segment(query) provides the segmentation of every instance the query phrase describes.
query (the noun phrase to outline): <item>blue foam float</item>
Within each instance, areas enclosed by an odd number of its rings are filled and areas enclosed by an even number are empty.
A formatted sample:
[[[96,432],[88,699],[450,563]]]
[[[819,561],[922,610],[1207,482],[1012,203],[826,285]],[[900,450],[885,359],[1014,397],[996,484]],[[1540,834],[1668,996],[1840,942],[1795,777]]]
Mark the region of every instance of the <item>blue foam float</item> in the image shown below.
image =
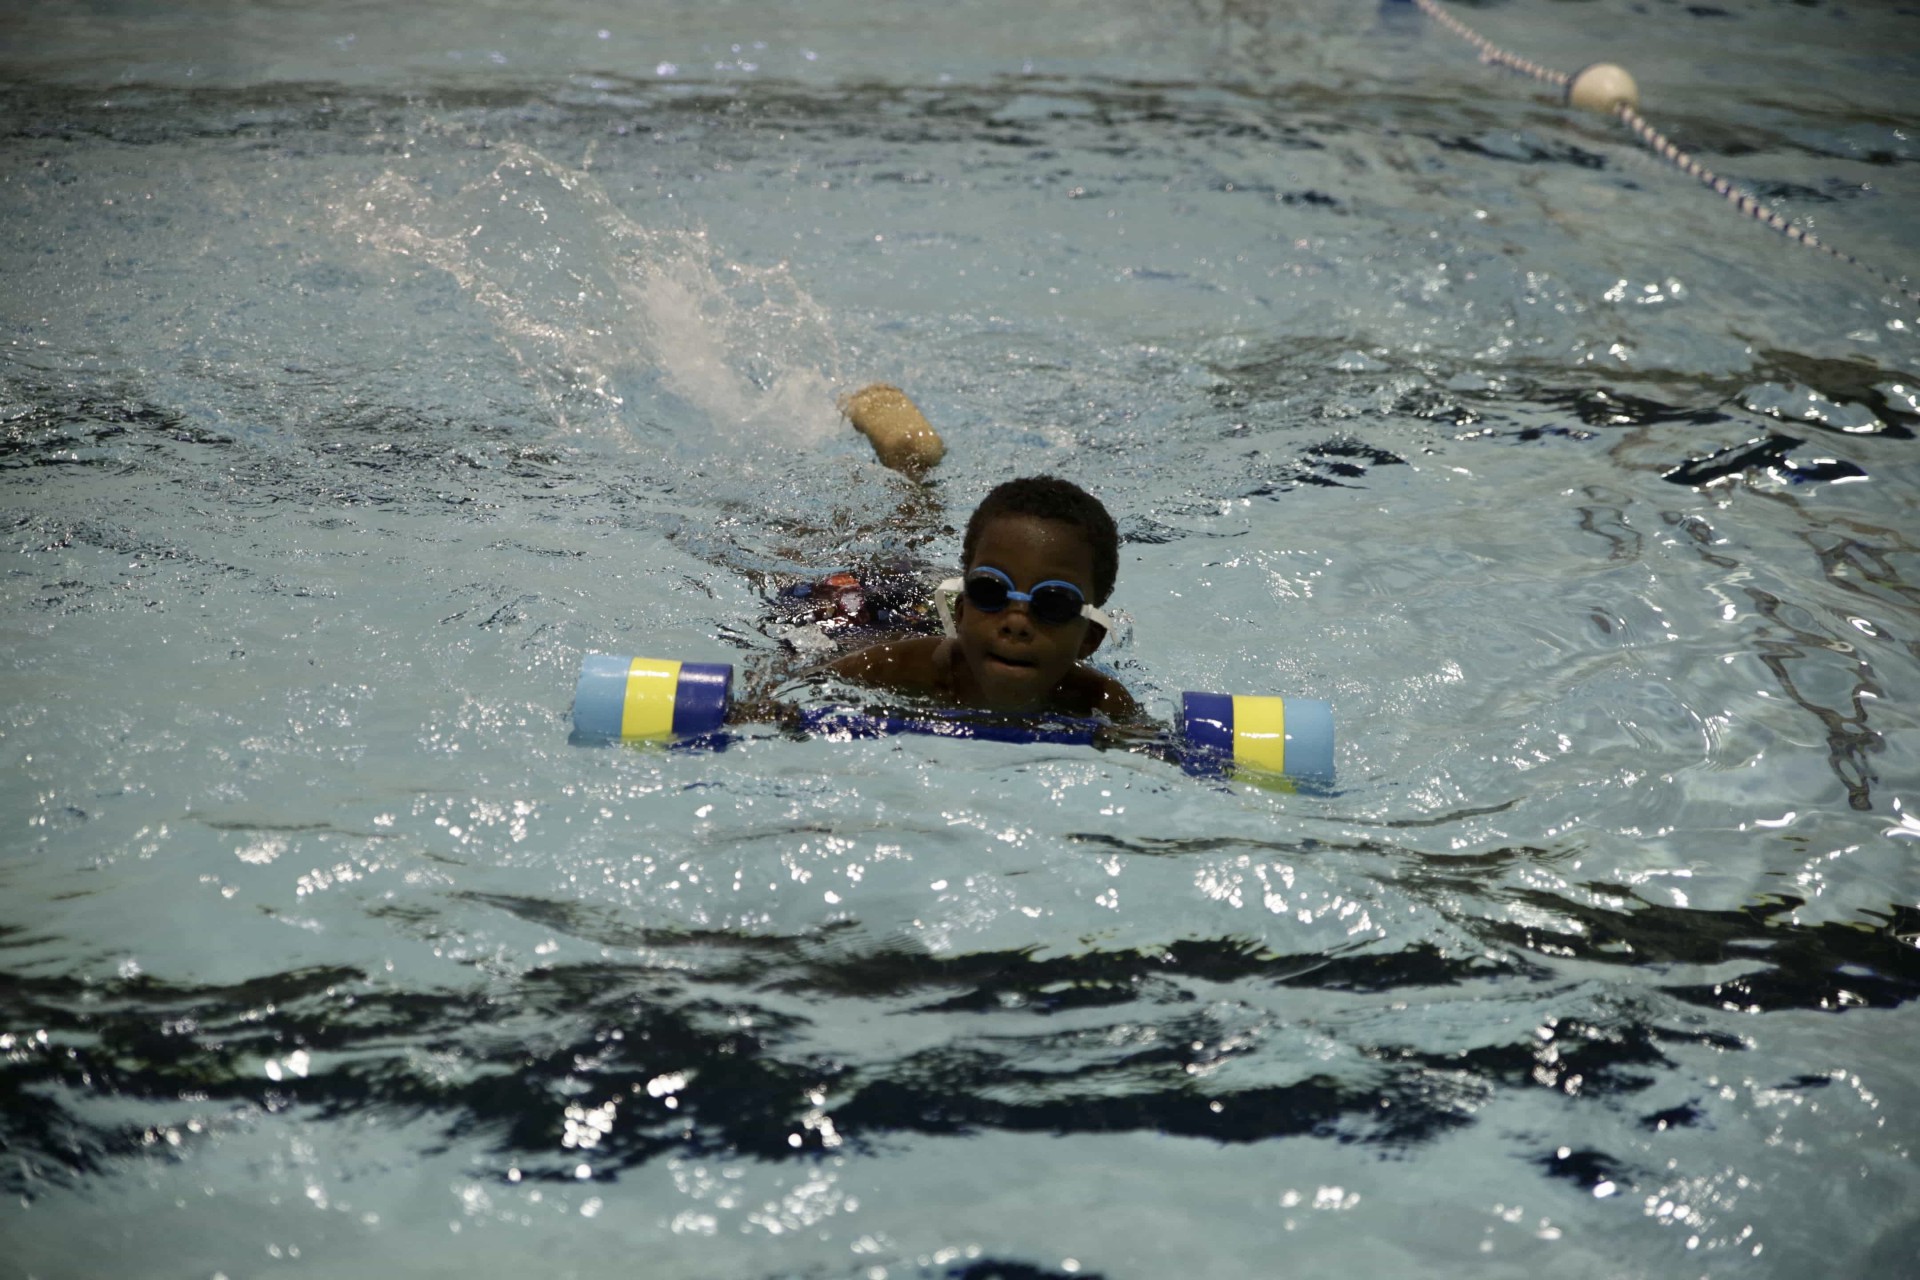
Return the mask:
[[[573,707],[574,735],[580,741],[720,742],[731,707],[732,666],[627,656],[589,655],[583,659]],[[1320,699],[1185,692],[1172,752],[1191,773],[1225,773],[1324,781],[1334,776],[1334,727],[1330,703]],[[871,712],[845,705],[803,709],[798,723],[804,732],[837,737],[874,737],[905,733],[1023,743],[1092,745],[1104,721],[1053,716],[1032,722],[962,713]]]

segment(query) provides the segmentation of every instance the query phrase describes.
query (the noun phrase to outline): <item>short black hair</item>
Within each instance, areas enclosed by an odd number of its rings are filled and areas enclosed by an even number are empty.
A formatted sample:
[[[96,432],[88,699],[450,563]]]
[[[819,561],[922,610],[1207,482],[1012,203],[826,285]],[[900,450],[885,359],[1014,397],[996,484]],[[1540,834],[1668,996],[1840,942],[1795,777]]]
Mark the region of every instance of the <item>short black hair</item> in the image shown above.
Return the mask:
[[[1110,596],[1117,578],[1119,537],[1114,520],[1100,501],[1073,483],[1054,476],[1042,475],[1012,479],[993,488],[971,515],[964,534],[962,564],[969,567],[982,530],[990,520],[1010,516],[1021,516],[1057,522],[1077,528],[1086,538],[1092,552],[1094,581],[1091,586],[1095,604],[1103,604]]]

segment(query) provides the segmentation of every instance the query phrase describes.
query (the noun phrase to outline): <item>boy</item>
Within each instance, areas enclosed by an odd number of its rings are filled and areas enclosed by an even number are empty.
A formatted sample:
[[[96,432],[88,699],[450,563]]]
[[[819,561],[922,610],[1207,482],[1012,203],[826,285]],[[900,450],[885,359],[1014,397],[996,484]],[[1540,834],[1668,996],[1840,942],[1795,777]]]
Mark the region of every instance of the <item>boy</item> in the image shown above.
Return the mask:
[[[876,688],[997,712],[1053,712],[1125,722],[1139,718],[1138,708],[1124,686],[1085,663],[1104,638],[1110,624],[1098,607],[1110,596],[1117,574],[1119,534],[1101,502],[1070,482],[1045,475],[1007,481],[990,492],[970,518],[963,539],[963,576],[940,585],[945,636],[915,636],[874,645],[829,663],[828,670]],[[908,399],[893,387],[869,387],[842,406],[885,464],[916,477],[938,461],[945,448]]]

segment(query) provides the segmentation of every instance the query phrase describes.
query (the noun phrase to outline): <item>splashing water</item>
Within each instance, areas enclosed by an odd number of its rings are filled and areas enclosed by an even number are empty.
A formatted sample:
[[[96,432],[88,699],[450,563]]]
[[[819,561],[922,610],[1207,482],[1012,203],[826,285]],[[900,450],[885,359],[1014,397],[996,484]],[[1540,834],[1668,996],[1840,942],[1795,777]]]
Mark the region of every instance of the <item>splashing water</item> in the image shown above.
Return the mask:
[[[506,347],[566,432],[604,435],[615,442],[698,414],[721,446],[792,448],[818,444],[839,426],[834,404],[839,353],[826,316],[782,262],[762,267],[723,259],[700,228],[649,228],[619,210],[592,174],[563,166],[523,143],[505,143],[470,152],[471,161],[411,172],[390,168],[334,207],[335,223],[386,259],[420,261],[445,272],[487,313]]]

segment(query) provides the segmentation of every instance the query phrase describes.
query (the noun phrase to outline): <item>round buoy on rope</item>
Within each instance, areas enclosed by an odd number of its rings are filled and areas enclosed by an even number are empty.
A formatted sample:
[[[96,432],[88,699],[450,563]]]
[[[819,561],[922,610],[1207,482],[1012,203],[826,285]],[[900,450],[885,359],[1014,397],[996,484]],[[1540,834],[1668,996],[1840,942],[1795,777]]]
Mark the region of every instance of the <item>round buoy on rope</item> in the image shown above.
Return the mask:
[[[1592,63],[1571,77],[1501,49],[1455,17],[1437,0],[1410,0],[1420,11],[1476,48],[1485,62],[1516,71],[1563,90],[1567,104],[1619,119],[1648,148],[1726,199],[1732,206],[1792,240],[1868,272],[1913,301],[1920,302],[1919,291],[1831,245],[1767,207],[1758,198],[1719,176],[1667,139],[1638,114],[1638,88],[1630,74],[1616,64]]]
[[[1622,104],[1637,109],[1639,101],[1637,86],[1631,75],[1619,65],[1608,63],[1594,63],[1580,70],[1568,81],[1566,101],[1572,106],[1610,115]]]

